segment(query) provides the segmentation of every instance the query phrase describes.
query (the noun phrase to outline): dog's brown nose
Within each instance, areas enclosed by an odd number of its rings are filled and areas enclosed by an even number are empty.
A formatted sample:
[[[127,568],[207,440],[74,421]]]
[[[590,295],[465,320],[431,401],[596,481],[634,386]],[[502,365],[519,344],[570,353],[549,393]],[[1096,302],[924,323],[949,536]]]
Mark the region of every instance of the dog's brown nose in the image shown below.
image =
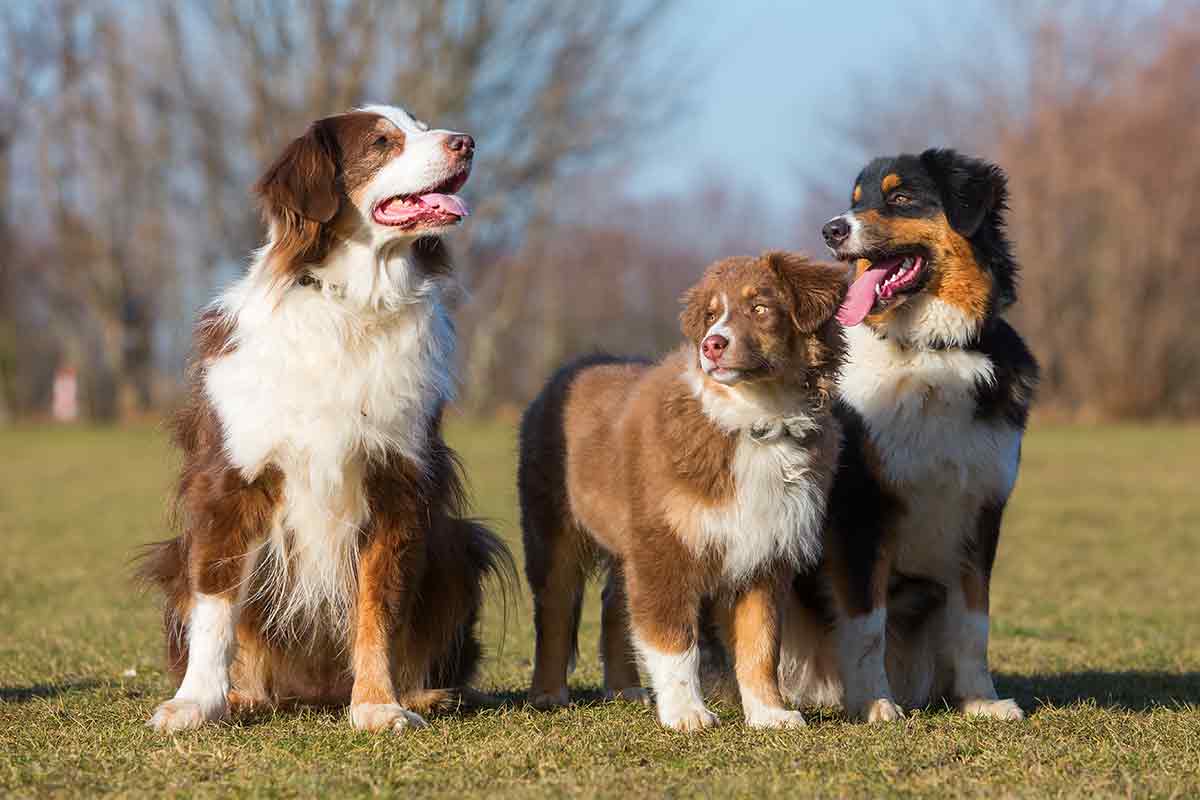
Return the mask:
[[[445,147],[453,154],[464,158],[472,155],[475,147],[475,142],[471,136],[464,134],[456,134],[448,137],[445,143]]]
[[[714,333],[703,340],[701,349],[704,356],[714,363],[718,363],[729,341],[723,336]]]

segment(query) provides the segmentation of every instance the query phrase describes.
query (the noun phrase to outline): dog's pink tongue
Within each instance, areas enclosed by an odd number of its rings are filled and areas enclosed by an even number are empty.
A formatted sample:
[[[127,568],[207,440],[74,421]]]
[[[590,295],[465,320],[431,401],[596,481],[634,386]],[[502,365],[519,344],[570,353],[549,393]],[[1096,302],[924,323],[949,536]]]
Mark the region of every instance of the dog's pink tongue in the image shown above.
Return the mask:
[[[845,299],[835,316],[844,326],[849,327],[860,324],[869,313],[876,300],[875,288],[888,274],[890,267],[868,269],[850,286]]]
[[[427,205],[436,208],[446,211],[457,216],[464,217],[469,216],[469,211],[466,205],[458,196],[436,193],[428,193],[420,196],[420,200]]]

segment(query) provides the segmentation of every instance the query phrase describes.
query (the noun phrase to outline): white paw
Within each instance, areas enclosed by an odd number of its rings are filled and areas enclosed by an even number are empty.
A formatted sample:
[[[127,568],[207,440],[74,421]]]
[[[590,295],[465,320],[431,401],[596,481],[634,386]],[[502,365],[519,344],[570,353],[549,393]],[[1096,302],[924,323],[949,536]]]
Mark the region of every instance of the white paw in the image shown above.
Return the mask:
[[[227,714],[227,706],[223,703],[206,706],[198,702],[189,700],[173,699],[159,705],[146,725],[160,732],[171,732],[199,728],[204,722],[220,720]]]
[[[651,705],[651,695],[647,689],[640,687],[627,687],[622,689],[608,690],[606,693],[606,700],[611,701],[622,701],[645,706]]]
[[[692,732],[719,725],[719,719],[702,705],[688,706],[682,706],[674,708],[665,708],[660,704],[658,711],[659,722],[665,727],[684,732]]]
[[[889,698],[879,698],[850,713],[852,719],[869,723],[890,722],[902,719],[904,715],[901,709]]]
[[[567,706],[569,703],[569,695],[567,687],[564,686],[557,690],[547,692],[531,690],[528,695],[528,702],[537,709],[546,710]]]
[[[965,700],[961,705],[962,712],[968,715],[1002,720],[1015,721],[1023,720],[1025,716],[1023,711],[1015,701],[1011,699],[995,700],[983,699]]]
[[[350,707],[350,719],[353,729],[376,732],[388,730],[400,732],[408,728],[420,728],[428,726],[426,721],[419,715],[404,708],[397,704],[376,704],[362,703]]]
[[[807,724],[801,712],[782,708],[761,708],[747,715],[746,720],[747,725],[752,728],[774,728],[778,729],[789,728],[793,729],[806,727]]]

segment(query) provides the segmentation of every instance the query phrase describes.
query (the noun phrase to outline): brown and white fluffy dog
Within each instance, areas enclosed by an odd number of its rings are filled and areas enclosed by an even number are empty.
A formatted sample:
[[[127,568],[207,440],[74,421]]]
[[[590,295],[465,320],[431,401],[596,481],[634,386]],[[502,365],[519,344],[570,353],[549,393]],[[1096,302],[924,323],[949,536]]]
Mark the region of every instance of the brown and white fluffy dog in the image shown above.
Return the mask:
[[[850,209],[824,226],[825,239],[836,257],[853,265],[855,280],[837,317],[847,326],[846,366],[839,379],[836,412],[845,430],[845,443],[831,500],[823,587],[807,576],[797,578],[784,639],[784,692],[796,702],[842,702],[850,716],[871,721],[896,719],[904,707],[920,707],[944,696],[965,713],[1007,719],[1023,717],[1015,701],[998,699],[988,664],[989,591],[1002,514],[1016,481],[1023,433],[1037,378],[1037,362],[1002,314],[1015,300],[1016,268],[1005,231],[1006,178],[998,167],[946,149],[875,159],[854,183]]]
[[[717,723],[700,696],[698,640],[702,606],[709,606],[731,647],[747,723],[755,727],[803,726],[802,714],[784,707],[777,683],[779,598],[792,573],[818,559],[827,496],[838,452],[839,427],[830,414],[829,396],[840,361],[843,334],[832,317],[846,289],[843,272],[788,253],[769,253],[759,258],[733,258],[716,263],[685,296],[681,324],[688,343],[656,365],[600,356],[561,369],[530,407],[522,420],[519,484],[527,573],[535,601],[536,653],[530,701],[542,707],[568,703],[566,680],[575,645],[583,587],[588,570],[604,559],[612,569],[603,602],[603,653],[606,688],[610,695],[645,701],[629,646],[630,636],[654,690],[659,721],[670,729],[695,730]]]
[[[468,179],[475,144],[469,136],[426,126],[398,107],[374,106],[317,121],[281,155],[256,186],[270,234],[246,274],[204,311],[196,327],[189,400],[174,422],[174,438],[184,458],[176,496],[180,536],[151,547],[142,572],[164,590],[168,664],[179,685],[174,698],[157,706],[149,725],[168,732],[226,717],[232,705],[289,702],[350,705],[350,722],[355,729],[398,730],[424,722],[413,710],[439,700],[439,687],[462,687],[470,678],[480,652],[474,631],[485,574],[505,569],[511,558],[496,536],[462,517],[462,491],[455,458],[440,434],[441,410],[452,394],[453,329],[441,296],[451,273],[440,237],[468,212],[455,193]]]

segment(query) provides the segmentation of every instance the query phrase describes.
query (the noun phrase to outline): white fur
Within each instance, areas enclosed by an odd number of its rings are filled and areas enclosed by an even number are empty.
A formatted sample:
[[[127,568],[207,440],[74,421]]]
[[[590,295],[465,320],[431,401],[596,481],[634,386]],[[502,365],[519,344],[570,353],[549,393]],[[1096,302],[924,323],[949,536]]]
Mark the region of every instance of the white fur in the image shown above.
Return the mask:
[[[171,731],[197,727],[204,722],[223,718],[228,712],[229,670],[236,653],[236,629],[238,605],[235,600],[221,596],[195,593],[187,625],[188,660],[184,678],[173,699],[162,704],[157,708],[148,724],[158,730]]]
[[[916,348],[930,348],[936,343],[951,347],[963,347],[977,338],[983,320],[933,295],[923,292],[911,296],[891,315],[886,324],[885,332],[889,338]]]
[[[962,539],[975,529],[975,512],[983,503],[1007,499],[1015,483],[1022,431],[1004,422],[985,423],[975,418],[975,383],[995,381],[992,362],[981,353],[961,350],[932,351],[904,349],[891,340],[881,339],[863,325],[847,329],[848,361],[838,385],[843,400],[862,414],[872,442],[880,457],[885,478],[920,515],[906,515],[895,533],[897,569],[937,578],[957,578]]]
[[[776,702],[767,702],[759,696],[754,685],[744,683],[739,680],[739,691],[741,702],[747,725],[752,728],[789,728],[804,727],[806,723],[801,712],[784,708]],[[748,657],[751,661],[761,663],[773,660],[775,656],[769,639],[764,637],[761,641],[762,647],[753,653],[739,652],[739,658]]]
[[[306,287],[293,287],[276,302],[259,278],[261,264],[255,264],[249,275],[220,302],[222,310],[235,316],[234,351],[212,362],[205,373],[205,390],[223,423],[227,456],[249,481],[271,464],[284,472],[284,501],[277,513],[263,560],[261,587],[275,594],[273,626],[285,628],[324,612],[335,630],[347,630],[354,594],[358,536],[369,512],[363,481],[369,460],[402,456],[420,465],[425,451],[426,421],[437,406],[452,397],[453,330],[435,287],[422,286],[420,301],[405,300],[389,311],[363,312]],[[389,260],[388,271],[413,270],[398,254]],[[394,284],[384,281],[374,294],[388,296]],[[371,253],[361,253],[363,271],[369,270]]]
[[[381,169],[361,191],[357,203],[369,210],[384,200],[398,194],[411,194],[429,190],[448,179],[460,169],[461,165],[450,157],[444,146],[448,138],[457,134],[453,131],[429,128],[427,124],[416,119],[403,109],[391,106],[369,105],[360,110],[378,114],[396,125],[405,135],[403,153]]]
[[[886,623],[886,611],[881,608],[864,615],[839,618],[836,627],[836,651],[840,674],[844,680],[844,703],[847,713],[853,718],[869,721],[892,721],[901,715],[892,696],[885,669]]]
[[[350,707],[349,712],[351,725],[354,729],[377,732],[388,730],[395,732],[401,732],[409,728],[420,728],[427,727],[427,722],[419,715],[393,703],[381,704],[361,703]]]
[[[968,700],[995,700],[997,696],[989,670],[987,653],[989,629],[989,620],[986,614],[965,609],[960,592],[951,592],[944,618],[944,637],[955,645],[945,654],[952,662],[951,666],[954,679],[954,696]]]
[[[838,250],[849,252],[860,252],[866,249],[865,244],[862,239],[862,224],[853,212],[847,212],[839,217],[847,223],[851,229],[846,240],[838,245]],[[836,216],[828,220],[827,224],[835,221],[840,218]],[[833,251],[836,257],[838,251]]]
[[[950,694],[956,698],[962,711],[967,714],[1009,720],[1023,719],[1024,714],[1015,701],[998,699],[988,663],[989,618],[986,613],[967,609],[962,591],[952,587],[943,613],[939,656],[942,661],[941,671],[954,677]]]
[[[728,347],[733,347],[736,334],[728,324],[730,313],[727,295],[723,293],[721,297],[722,305],[722,312],[718,319],[708,328],[697,347],[698,354],[702,370],[707,374],[721,371],[717,364],[706,356],[703,351],[703,341],[714,335],[720,335],[728,341]],[[730,376],[735,382],[739,376],[735,373]],[[713,379],[720,381],[718,376]]]
[[[716,725],[719,720],[704,706],[700,685],[699,672],[700,654],[696,644],[679,654],[668,653],[657,649],[643,640],[635,631],[633,637],[638,654],[647,673],[654,691],[658,718],[663,726],[683,731],[691,731]]]
[[[400,456],[422,466],[429,417],[452,396],[453,330],[442,300],[445,278],[421,271],[409,250],[417,234],[372,222],[372,206],[392,194],[420,191],[449,167],[441,144],[444,132],[432,131],[398,108],[372,106],[365,109],[385,115],[409,134],[404,152],[381,171],[357,199],[362,225],[310,270],[321,282],[321,288],[297,285],[281,286],[267,265],[275,235],[256,255],[247,274],[215,301],[214,307],[234,324],[230,352],[207,363],[203,388],[222,422],[226,455],[248,481],[256,478],[271,464],[284,472],[284,496],[251,583],[275,599],[267,627],[288,635],[324,621],[340,634],[348,630],[356,583],[357,541],[370,512],[363,482],[369,463]]]
[[[802,712],[764,703],[751,691],[743,687],[741,691],[741,700],[747,726],[753,728],[801,728],[807,725]]]
[[[692,507],[684,519],[672,520],[680,529],[692,534],[684,538],[699,554],[716,547],[724,551],[724,574],[735,585],[752,577],[761,567],[782,561],[800,569],[819,560],[827,497],[831,482],[833,461],[829,453],[841,445],[837,427],[831,424],[822,425],[799,406],[793,393],[786,404],[783,395],[755,394],[751,385],[735,386],[716,395],[693,366],[684,374],[707,416],[724,429],[737,433],[738,438],[732,467],[735,496],[732,502],[718,508]],[[768,432],[759,438],[751,437],[751,430]]]

